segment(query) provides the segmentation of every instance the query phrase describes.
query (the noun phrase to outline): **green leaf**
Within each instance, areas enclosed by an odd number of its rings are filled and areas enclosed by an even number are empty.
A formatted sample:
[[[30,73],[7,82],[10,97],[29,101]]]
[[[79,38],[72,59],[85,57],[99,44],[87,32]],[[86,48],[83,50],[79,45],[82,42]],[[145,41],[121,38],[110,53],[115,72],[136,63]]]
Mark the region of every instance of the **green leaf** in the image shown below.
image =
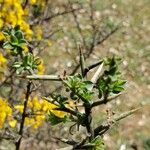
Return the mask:
[[[17,24],[14,28],[15,32],[16,31],[20,30],[20,26],[18,25]]]
[[[9,30],[3,30],[2,32],[5,36],[9,36],[10,33]]]
[[[11,44],[11,43],[7,41],[7,42],[4,43],[3,46],[4,49],[13,49],[14,48]]]
[[[50,113],[48,121],[53,125],[56,125],[60,123],[64,123],[68,121],[68,119],[66,115],[64,118],[60,118],[57,116],[55,116],[55,114],[51,112]]]
[[[41,13],[41,5],[39,5],[35,4],[34,6],[33,4],[33,8],[32,13],[33,13],[34,17],[38,17]]]
[[[68,79],[64,81],[65,84],[68,90],[69,88],[71,92],[70,95],[71,99],[76,100],[76,99],[80,99],[84,102],[86,103],[91,100],[93,96],[93,92],[91,92],[91,88],[93,85],[94,84],[90,81],[83,79],[81,75],[79,74],[75,75],[67,78]]]
[[[116,81],[111,83],[109,86],[110,91],[114,93],[115,94],[117,94],[123,91],[124,90],[124,86],[126,82],[125,80],[118,80]]]
[[[21,63],[19,62],[15,62],[13,65],[14,68],[19,68],[21,65]]]
[[[20,39],[19,42],[20,45],[25,44],[28,42],[24,39]]]
[[[21,39],[25,39],[24,38],[23,34],[20,30],[15,33],[16,38],[20,41]]]
[[[114,87],[112,92],[115,94],[117,94],[124,90],[124,88],[119,86],[118,87]]]
[[[21,72],[25,69],[23,67],[19,67],[16,71],[16,74],[21,74]]]
[[[83,81],[83,83],[87,86],[85,87],[89,90],[91,90],[92,86],[93,88],[93,83],[90,81]]]
[[[104,143],[102,137],[98,135],[98,136],[94,138],[91,142],[92,144],[96,144],[95,145],[93,148],[87,149],[90,150],[105,150],[105,148]]]
[[[18,45],[18,40],[16,36],[12,35],[10,36],[11,42],[11,44],[15,46],[16,45]]]
[[[118,86],[124,86],[125,85],[127,81],[125,80],[119,80],[117,83]]]

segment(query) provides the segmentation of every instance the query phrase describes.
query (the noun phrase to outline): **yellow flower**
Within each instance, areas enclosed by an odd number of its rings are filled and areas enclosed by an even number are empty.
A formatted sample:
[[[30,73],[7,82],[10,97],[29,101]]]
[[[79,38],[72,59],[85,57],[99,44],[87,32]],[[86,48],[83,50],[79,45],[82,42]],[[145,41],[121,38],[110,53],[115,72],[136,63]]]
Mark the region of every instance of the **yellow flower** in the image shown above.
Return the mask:
[[[28,46],[27,45],[23,45],[22,47],[25,53],[29,52]]]
[[[36,0],[30,0],[30,4],[33,5],[36,3]]]
[[[32,112],[30,116],[30,113],[29,116],[25,118],[25,125],[27,126],[31,126],[31,127],[36,129],[41,126],[42,126],[42,125],[46,118],[46,114],[49,114],[51,112],[58,117],[62,118],[68,113],[66,113],[62,111],[54,110],[54,109],[58,107],[56,105],[46,101],[42,99],[40,99],[36,96],[35,95],[32,99],[31,96],[28,101],[27,107],[29,107],[26,109],[31,110],[28,112]],[[13,106],[22,113],[23,111],[23,107],[24,109],[23,105],[15,105],[17,106]],[[13,123],[15,124],[15,122],[13,122],[9,122],[12,123],[12,127],[13,125]]]
[[[0,41],[4,40],[5,38],[5,37],[1,31],[0,33]]]
[[[52,42],[50,40],[46,40],[47,45],[50,47],[52,46]]]
[[[24,106],[22,105],[15,105],[14,108],[18,110],[19,110],[19,112],[23,113]]]
[[[60,118],[64,118],[64,117],[66,114],[66,112],[55,110],[50,110],[50,112],[51,112],[56,116]]]
[[[22,6],[22,2],[21,0],[17,1],[19,0],[5,0],[1,2],[0,3],[0,4],[3,3],[2,6],[1,10],[0,11],[0,28],[4,27],[6,25],[10,25],[14,27],[17,25],[20,25],[21,29],[21,31],[22,29],[24,33],[25,32],[27,37],[29,38],[27,39],[31,39],[31,38],[33,34],[31,28],[30,30],[30,26],[27,22],[25,16],[26,16],[30,13],[29,12],[26,8],[25,11]]]
[[[26,126],[30,125],[31,126],[35,124],[35,119],[34,118],[30,118],[26,117],[25,120],[25,124]]]
[[[7,117],[10,117],[12,114],[12,109],[11,109],[6,101],[7,100],[5,100],[0,97],[0,128],[3,128],[5,122]]]
[[[6,117],[6,113],[3,111],[1,112],[0,113],[0,129],[2,129],[3,128]]]
[[[14,11],[12,11],[5,16],[6,18],[7,23],[11,24],[14,28],[15,27],[17,23],[17,18]]]
[[[38,99],[39,98],[35,97],[32,99],[33,106],[33,110],[36,111],[41,109],[42,108],[41,103]]]
[[[2,19],[0,17],[0,28],[2,28],[4,23]]]
[[[14,120],[10,120],[9,123],[10,127],[14,128],[15,127],[16,127],[17,122],[14,118]]]
[[[32,104],[31,100],[29,100],[27,105],[29,108],[33,108],[33,102]]]
[[[43,99],[42,108],[43,111],[48,113],[50,109],[51,110],[53,109],[56,108],[56,105],[53,104],[44,100]]]
[[[7,59],[4,57],[2,53],[0,53],[0,67],[5,67],[6,65]]]
[[[40,75],[44,74],[45,69],[42,59],[41,62],[37,67],[38,73]]]

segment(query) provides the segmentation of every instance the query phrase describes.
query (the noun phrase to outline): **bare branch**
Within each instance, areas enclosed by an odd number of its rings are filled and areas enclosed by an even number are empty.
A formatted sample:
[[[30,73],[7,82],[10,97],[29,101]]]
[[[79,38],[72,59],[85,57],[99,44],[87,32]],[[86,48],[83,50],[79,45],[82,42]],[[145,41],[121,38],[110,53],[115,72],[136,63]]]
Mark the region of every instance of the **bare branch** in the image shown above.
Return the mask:
[[[37,19],[32,22],[31,25],[32,26],[36,24],[41,23],[41,24],[45,21],[49,21],[57,17],[64,15],[66,15],[73,12],[80,10],[82,8],[75,8],[77,9],[64,10],[66,11],[55,13],[57,14],[53,14],[47,17],[45,17],[42,19]]]
[[[26,116],[27,102],[28,104],[29,97],[31,93],[30,89],[31,91],[31,83],[33,82],[29,81],[28,81],[26,94],[25,98],[23,111],[22,116],[22,117],[19,130],[20,139],[16,142],[16,150],[19,150],[20,148],[21,141],[23,133],[25,120]]]
[[[62,78],[58,75],[29,75],[25,76],[17,76],[24,79],[37,80],[45,80],[58,81],[62,81]]]
[[[102,135],[107,131],[117,122],[131,115],[140,109],[142,108],[141,107],[125,112],[118,116],[112,118],[110,122],[110,120],[103,123],[101,125],[94,129],[94,136],[96,137],[98,135]]]
[[[85,64],[83,53],[81,46],[79,45],[80,61],[81,69],[82,76],[84,76]]]
[[[79,22],[76,14],[73,10],[72,14],[74,18],[75,24],[76,22],[76,27],[82,39],[83,45],[86,50],[86,43],[85,38],[83,34],[82,30],[80,26],[80,22]],[[70,0],[68,0],[68,2],[71,8],[73,9],[72,6],[72,4]]]
[[[70,13],[74,13],[76,11],[80,10],[82,8],[78,8],[74,9],[73,8],[70,10],[66,10],[62,12],[59,12],[50,16],[43,19],[45,21],[47,21],[59,16],[69,14]]]
[[[119,93],[119,94],[112,96],[108,97],[106,102],[104,98],[101,100],[97,101],[92,104],[92,107],[94,107],[105,104],[115,99],[124,93]]]
[[[111,32],[107,34],[104,38],[97,42],[96,45],[100,45],[101,44],[105,41],[112,35],[115,33],[116,33],[116,30],[117,32],[119,28],[120,30],[120,26],[115,27],[112,31],[111,29]]]
[[[60,141],[69,145],[74,145],[78,143],[79,142],[77,142],[73,140],[69,140],[64,138],[52,137],[55,139]]]

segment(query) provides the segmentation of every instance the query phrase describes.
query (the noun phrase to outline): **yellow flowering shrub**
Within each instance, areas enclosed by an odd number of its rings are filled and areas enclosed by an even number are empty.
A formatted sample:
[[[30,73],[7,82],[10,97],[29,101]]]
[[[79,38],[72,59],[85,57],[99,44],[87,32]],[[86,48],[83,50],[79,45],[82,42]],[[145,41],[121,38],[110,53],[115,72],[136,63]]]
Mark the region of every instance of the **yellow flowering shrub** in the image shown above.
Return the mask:
[[[3,80],[5,69],[6,71],[7,65],[7,60],[0,51],[0,81]]]
[[[32,30],[31,30],[30,26],[27,22],[25,16],[26,18],[26,14],[27,15],[25,11],[22,7],[22,1],[20,0],[2,0],[4,1],[0,1],[0,7],[1,5],[0,12],[0,28],[4,28],[2,27],[10,25],[14,27],[17,25],[20,25],[22,31],[26,33],[26,37],[30,40],[33,34]],[[2,34],[0,37],[1,41],[2,39]]]
[[[12,113],[12,109],[11,108],[5,99],[2,99],[0,96],[0,129],[2,129],[3,128],[6,121],[8,121],[8,122],[10,126],[11,127],[15,127],[17,122],[14,118],[13,120]]]
[[[3,55],[4,54],[0,53],[0,68],[4,68],[6,66],[7,60]]]
[[[40,75],[44,74],[45,68],[43,60],[41,60],[41,62],[37,67],[38,74]]]
[[[38,13],[40,13],[45,10],[46,1],[44,0],[32,0],[28,1],[26,6],[25,7],[23,6],[25,1],[19,0],[0,0],[0,41],[6,41],[5,37],[2,31],[3,28],[10,27],[14,27],[19,25],[21,30],[22,30],[25,35],[25,38],[29,41],[35,40],[39,41],[43,40],[44,41],[46,40],[42,39],[43,37],[43,32],[41,26],[37,24],[32,25],[32,30],[30,25],[31,24],[32,17],[35,17],[34,11],[38,14],[37,10],[39,10],[40,12]],[[45,69],[43,61],[40,62],[42,62],[38,67],[38,74],[44,74]],[[27,45],[23,46],[24,52],[29,52],[29,49]],[[49,40],[47,43],[47,46],[51,46],[51,42]],[[37,8],[39,9],[36,10],[36,7]],[[6,51],[9,52],[9,50]]]
[[[33,37],[34,38],[39,41],[43,40],[42,39],[43,33],[41,27],[38,25],[32,26],[32,30],[29,21],[29,16],[31,16],[32,11],[31,7],[35,6],[33,5],[37,5],[40,6],[44,11],[45,1],[39,0],[30,0],[28,3],[27,7],[23,8],[23,2],[25,1],[19,0],[0,0],[0,42],[6,41],[10,41],[6,37],[2,31],[4,29],[7,27],[15,27],[19,25],[22,32],[24,33],[25,37],[28,41],[32,41]],[[55,105],[49,103],[43,100],[40,100],[36,97],[34,97],[28,101],[28,110],[34,114],[32,115],[31,113],[29,117],[26,117],[25,121],[25,125],[34,126],[32,127],[36,128],[42,125],[42,124],[45,119],[45,114],[49,112],[50,110],[53,111],[52,109],[55,108]],[[0,129],[4,128],[5,123],[11,127],[13,128],[17,126],[18,121],[13,118],[14,109],[19,111],[21,114],[23,111],[24,107],[22,104],[18,105],[15,105],[13,110],[12,110],[7,101],[0,97]],[[0,82],[5,76],[5,72],[7,72],[7,63],[9,62],[8,58],[4,56],[3,49],[0,49]],[[43,60],[39,60],[41,61],[37,67],[37,74],[44,74],[45,69]],[[29,52],[29,48],[27,44],[23,45],[22,44],[22,48],[26,54]],[[12,54],[10,49],[6,49],[7,54]],[[61,114],[58,110],[57,112],[59,115]],[[49,41],[49,46],[51,45]]]
[[[35,129],[41,126],[45,120],[46,119],[46,115],[50,113],[51,112],[55,114],[57,116],[61,118],[62,118],[67,114],[61,111],[55,110],[53,109],[57,108],[57,106],[51,103],[46,101],[47,100],[40,99],[36,96],[35,95],[32,99],[30,96],[27,106],[27,112],[29,112],[28,117],[25,118],[25,125],[28,126],[35,128]],[[23,113],[24,106],[21,104],[17,105],[16,104],[14,108],[20,112],[21,113]]]

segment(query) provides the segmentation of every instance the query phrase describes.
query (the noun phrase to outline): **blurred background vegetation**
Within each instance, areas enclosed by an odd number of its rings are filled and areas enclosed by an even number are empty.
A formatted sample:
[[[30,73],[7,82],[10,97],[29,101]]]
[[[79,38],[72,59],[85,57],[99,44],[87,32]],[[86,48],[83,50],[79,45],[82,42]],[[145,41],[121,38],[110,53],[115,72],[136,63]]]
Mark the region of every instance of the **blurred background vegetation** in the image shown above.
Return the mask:
[[[68,75],[74,71],[79,61],[78,52],[78,45],[80,44],[84,49],[85,56],[87,57],[87,64],[98,61],[101,58],[108,56],[116,55],[122,58],[122,64],[120,68],[123,74],[124,79],[128,80],[125,93],[115,101],[107,105],[102,109],[100,108],[94,111],[95,119],[95,125],[103,119],[106,115],[106,110],[109,109],[115,113],[137,107],[142,104],[143,108],[137,113],[122,121],[118,124],[115,127],[105,134],[104,139],[108,150],[149,150],[150,148],[150,101],[150,31],[150,0],[78,0],[54,0],[49,0],[42,10],[39,3],[32,6],[32,15],[27,16],[31,27],[38,23],[42,31],[42,39],[47,40],[49,45],[46,45],[41,39],[41,42],[35,40],[31,43],[34,48],[34,51],[42,57],[45,65],[45,74],[62,74],[65,69]],[[53,128],[48,124],[46,123],[37,131],[30,131],[30,139],[28,134],[23,141],[22,145],[22,149],[35,149],[37,150],[56,149],[58,142],[50,138],[50,134],[69,136],[64,133],[67,129],[60,126]],[[60,91],[60,84],[43,81],[39,82],[44,86],[41,86],[40,93],[35,91],[35,95],[49,95],[55,90]],[[0,93],[4,98],[9,93],[7,85],[0,88]],[[3,141],[0,145],[1,145],[0,149],[5,149],[4,145],[8,143]],[[32,30],[38,31],[37,27]]]

